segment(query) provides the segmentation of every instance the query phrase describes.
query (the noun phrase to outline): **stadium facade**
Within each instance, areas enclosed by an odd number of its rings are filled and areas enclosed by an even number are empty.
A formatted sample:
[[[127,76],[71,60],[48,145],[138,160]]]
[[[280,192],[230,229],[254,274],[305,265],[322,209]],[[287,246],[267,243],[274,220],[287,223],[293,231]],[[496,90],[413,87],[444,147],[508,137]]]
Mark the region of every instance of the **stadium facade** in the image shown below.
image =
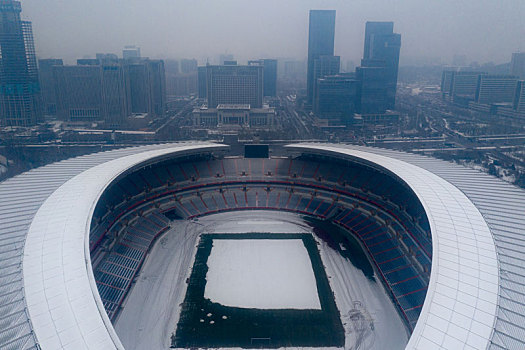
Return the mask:
[[[177,143],[128,148],[74,158],[36,169],[0,183],[0,349],[124,349],[112,323],[121,310],[132,284],[155,240],[169,228],[171,215],[185,220],[216,213],[246,210],[279,210],[331,221],[357,238],[410,334],[406,349],[522,349],[525,345],[525,269],[523,247],[525,192],[493,177],[461,166],[426,157],[382,149],[330,144],[295,144],[284,147],[283,156],[251,159],[228,154],[228,146],[209,143]]]

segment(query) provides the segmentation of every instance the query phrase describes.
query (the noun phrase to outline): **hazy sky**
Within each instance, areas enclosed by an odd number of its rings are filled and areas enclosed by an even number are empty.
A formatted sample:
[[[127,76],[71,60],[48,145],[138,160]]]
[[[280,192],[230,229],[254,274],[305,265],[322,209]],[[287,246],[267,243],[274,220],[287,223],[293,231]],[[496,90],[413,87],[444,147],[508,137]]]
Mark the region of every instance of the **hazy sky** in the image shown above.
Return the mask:
[[[308,11],[312,9],[336,9],[336,53],[344,60],[354,60],[357,64],[362,56],[365,21],[395,21],[395,32],[402,34],[401,61],[407,62],[423,57],[437,57],[447,64],[454,54],[466,55],[468,61],[503,63],[510,60],[511,53],[520,50],[525,51],[525,0],[352,0],[330,1],[295,0],[45,0],[22,0],[23,18],[32,21],[38,56],[42,58],[64,58],[68,61],[100,52],[112,52],[120,55],[123,45],[135,44],[141,47],[142,55],[154,58],[167,58],[194,57],[203,62],[208,56],[212,61],[219,53],[230,53],[240,60],[264,57],[307,57]]]

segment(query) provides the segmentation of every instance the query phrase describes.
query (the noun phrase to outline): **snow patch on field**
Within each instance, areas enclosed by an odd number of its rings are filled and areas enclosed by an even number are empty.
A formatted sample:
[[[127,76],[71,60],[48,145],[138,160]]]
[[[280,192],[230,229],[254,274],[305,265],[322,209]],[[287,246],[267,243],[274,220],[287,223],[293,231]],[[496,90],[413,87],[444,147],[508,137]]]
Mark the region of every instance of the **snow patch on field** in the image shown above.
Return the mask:
[[[204,297],[226,306],[246,308],[267,309],[321,309],[315,277],[309,256],[302,240],[298,239],[215,239],[208,262],[207,282]]]

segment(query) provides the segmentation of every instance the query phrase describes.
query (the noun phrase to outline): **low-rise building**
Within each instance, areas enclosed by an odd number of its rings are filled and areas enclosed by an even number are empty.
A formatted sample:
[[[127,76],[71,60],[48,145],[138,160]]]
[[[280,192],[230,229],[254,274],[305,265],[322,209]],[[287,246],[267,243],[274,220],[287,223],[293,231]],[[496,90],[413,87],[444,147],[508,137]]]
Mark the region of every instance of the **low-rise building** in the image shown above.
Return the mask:
[[[275,110],[266,106],[259,108],[253,108],[248,104],[220,104],[215,108],[209,108],[205,106],[200,107],[193,110],[193,125],[208,128],[215,128],[217,127],[230,129],[243,128],[269,128],[273,126],[275,122]]]

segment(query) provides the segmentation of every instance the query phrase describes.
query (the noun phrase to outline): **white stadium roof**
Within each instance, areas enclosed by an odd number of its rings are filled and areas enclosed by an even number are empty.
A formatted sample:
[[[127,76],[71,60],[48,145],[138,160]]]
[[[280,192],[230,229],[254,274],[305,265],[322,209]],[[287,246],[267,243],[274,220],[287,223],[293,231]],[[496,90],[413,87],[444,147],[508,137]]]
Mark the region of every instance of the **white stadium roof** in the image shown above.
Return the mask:
[[[104,309],[94,281],[88,246],[91,217],[98,199],[111,182],[130,169],[166,157],[212,152],[225,146],[209,143],[179,143],[128,148],[74,158],[30,171],[0,184],[0,333],[0,349],[119,349],[123,348]],[[395,151],[344,145],[318,144],[289,145],[290,150],[361,161],[385,169],[399,177],[414,191],[424,208],[431,227],[433,252],[431,277],[424,305],[407,347],[411,349],[473,349],[524,348],[525,342],[525,302],[525,256],[523,252],[525,225],[525,191],[485,174],[440,160]]]

